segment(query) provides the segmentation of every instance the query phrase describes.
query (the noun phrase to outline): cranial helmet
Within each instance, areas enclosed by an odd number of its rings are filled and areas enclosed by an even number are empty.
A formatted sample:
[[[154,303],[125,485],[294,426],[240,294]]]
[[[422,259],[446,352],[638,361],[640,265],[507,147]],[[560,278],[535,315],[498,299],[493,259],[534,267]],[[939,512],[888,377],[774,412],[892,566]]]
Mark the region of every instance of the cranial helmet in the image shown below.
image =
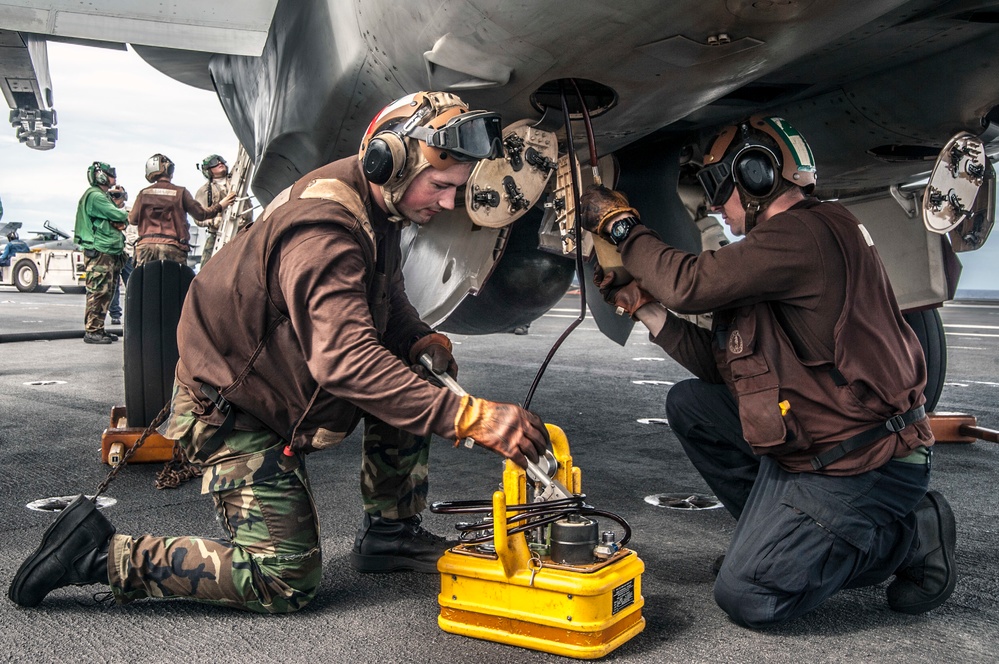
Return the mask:
[[[174,171],[174,164],[169,158],[162,154],[156,153],[147,160],[145,167],[145,177],[147,181],[151,183],[164,176],[169,179],[172,179]]]
[[[471,111],[458,96],[444,92],[418,92],[398,99],[381,110],[370,123],[361,142],[358,155],[364,175],[371,182],[380,186],[387,206],[393,215],[399,216],[395,206],[415,177],[429,166],[442,170],[460,162],[471,162],[503,156],[501,119],[497,113],[485,111]]]
[[[813,190],[816,182],[816,171],[811,150],[804,138],[786,120],[776,117],[754,116],[744,123],[725,127],[715,139],[704,159],[703,167],[697,174],[710,206],[721,206],[731,196],[733,188],[737,188],[747,213],[746,232],[752,228],[757,214],[783,193],[793,186],[801,187],[807,195]]]
[[[212,179],[211,169],[220,164],[226,165],[227,163],[224,158],[216,154],[212,154],[202,160],[199,167],[202,174],[208,180]]]
[[[6,235],[8,242],[12,242],[18,239],[18,235],[16,231],[12,231],[6,234]]]
[[[116,178],[116,172],[114,168],[105,162],[94,161],[87,169],[87,175],[88,181],[91,186],[109,186],[110,180]]]

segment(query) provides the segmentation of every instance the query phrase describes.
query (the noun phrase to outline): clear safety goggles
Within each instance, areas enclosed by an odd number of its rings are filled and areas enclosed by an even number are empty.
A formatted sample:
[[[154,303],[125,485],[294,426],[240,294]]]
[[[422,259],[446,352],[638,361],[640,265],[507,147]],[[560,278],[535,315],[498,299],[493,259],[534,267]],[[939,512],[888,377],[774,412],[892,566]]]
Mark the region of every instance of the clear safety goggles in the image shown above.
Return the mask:
[[[717,207],[723,205],[732,194],[734,187],[734,181],[731,166],[733,154],[726,159],[701,168],[697,173],[697,177],[706,194],[707,202],[710,207]]]
[[[475,161],[500,157],[504,155],[502,139],[502,124],[500,114],[489,111],[471,111],[455,116],[441,128],[423,127],[414,127],[408,134],[427,143],[428,146],[446,151],[457,161]]]

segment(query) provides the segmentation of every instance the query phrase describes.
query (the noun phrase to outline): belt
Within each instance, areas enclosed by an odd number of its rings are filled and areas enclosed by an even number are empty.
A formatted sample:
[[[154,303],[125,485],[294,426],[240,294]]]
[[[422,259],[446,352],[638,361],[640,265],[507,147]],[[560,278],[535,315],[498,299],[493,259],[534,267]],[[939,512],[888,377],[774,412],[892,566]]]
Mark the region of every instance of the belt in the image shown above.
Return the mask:
[[[897,433],[913,423],[925,419],[925,406],[920,406],[903,414],[894,416],[878,426],[846,439],[833,448],[813,458],[811,464],[814,470],[818,470],[836,461],[850,453],[884,438],[891,433]]]
[[[197,451],[196,460],[202,462],[206,460],[220,448],[225,438],[234,428],[236,417],[236,409],[213,386],[203,383],[200,388],[201,392],[210,399],[215,407],[225,418],[222,423]]]

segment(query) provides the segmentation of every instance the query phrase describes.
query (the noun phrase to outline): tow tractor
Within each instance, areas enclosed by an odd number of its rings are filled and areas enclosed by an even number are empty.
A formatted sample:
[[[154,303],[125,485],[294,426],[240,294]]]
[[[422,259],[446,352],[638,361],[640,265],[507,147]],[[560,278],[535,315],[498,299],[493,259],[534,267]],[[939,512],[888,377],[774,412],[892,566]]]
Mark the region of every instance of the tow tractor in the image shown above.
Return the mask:
[[[67,293],[83,293],[85,289],[85,272],[83,252],[69,249],[33,249],[28,253],[15,254],[11,259],[9,266],[0,267],[0,285],[15,286],[20,292],[44,292],[53,286],[57,286]]]
[[[27,242],[31,248],[30,252],[16,254],[10,258],[8,266],[0,266],[0,285],[15,286],[20,292],[44,292],[53,286],[60,287],[64,292],[77,294],[85,292],[85,261],[83,252],[76,249],[69,235],[45,221],[45,226],[49,233],[36,233],[37,238]],[[5,224],[2,230],[4,235],[11,230],[15,230],[22,225],[18,222]]]

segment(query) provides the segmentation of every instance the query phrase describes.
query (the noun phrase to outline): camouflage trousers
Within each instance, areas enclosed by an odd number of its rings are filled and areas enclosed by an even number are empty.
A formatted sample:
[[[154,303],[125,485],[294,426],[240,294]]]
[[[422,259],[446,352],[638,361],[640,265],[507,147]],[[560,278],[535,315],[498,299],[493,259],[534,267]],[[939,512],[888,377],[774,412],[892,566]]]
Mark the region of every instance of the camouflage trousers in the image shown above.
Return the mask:
[[[318,520],[305,468],[299,455],[285,456],[283,442],[273,433],[234,431],[227,437],[222,457],[205,467],[202,492],[211,494],[226,538],[138,536],[114,535],[109,553],[109,580],[116,599],[121,603],[144,597],[186,597],[203,602],[264,613],[289,613],[304,607],[316,594],[322,575]],[[207,438],[215,430],[200,423],[192,429],[193,436]],[[187,450],[193,441],[181,439],[182,446]]]
[[[214,253],[215,245],[217,237],[217,232],[209,230],[206,234],[206,238],[203,246],[201,258],[201,266],[203,267],[210,259]]]
[[[110,581],[115,598],[121,603],[144,597],[181,597],[264,613],[288,613],[302,608],[315,596],[322,576],[318,518],[301,454],[284,454],[285,443],[270,431],[234,431],[226,437],[224,446],[205,462],[202,492],[213,495],[218,518],[227,538],[170,537],[114,535],[109,555]],[[419,513],[426,506],[429,439],[403,432],[368,416],[365,427],[361,479],[364,510],[396,519]],[[217,429],[175,409],[167,437],[177,436],[190,458]]]
[[[135,260],[137,266],[150,262],[160,260],[165,260],[187,265],[188,252],[172,244],[160,243],[146,243],[144,244],[137,244],[135,252]]]
[[[104,330],[105,320],[124,262],[125,254],[108,254],[97,251],[95,256],[85,258],[86,281],[85,328],[86,333],[98,333]]]
[[[430,442],[430,436],[418,436],[395,428],[371,416],[366,414],[362,448],[361,473],[361,492],[364,512],[392,519],[402,519],[421,513],[427,506]]]

